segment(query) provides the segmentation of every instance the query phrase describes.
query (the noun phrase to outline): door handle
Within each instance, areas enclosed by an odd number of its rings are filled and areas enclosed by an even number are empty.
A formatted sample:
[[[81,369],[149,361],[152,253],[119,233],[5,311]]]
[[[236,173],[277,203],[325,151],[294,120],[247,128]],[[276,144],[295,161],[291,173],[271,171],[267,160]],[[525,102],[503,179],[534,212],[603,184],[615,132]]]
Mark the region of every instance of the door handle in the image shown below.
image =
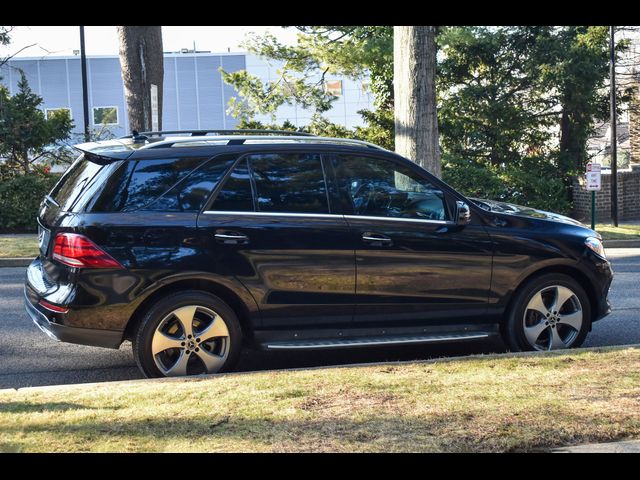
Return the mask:
[[[370,244],[374,246],[391,246],[393,243],[392,239],[384,235],[372,232],[365,232],[362,236],[362,240],[366,243]]]
[[[218,243],[226,244],[231,245],[238,245],[245,244],[249,243],[249,238],[245,235],[235,232],[231,232],[227,231],[223,233],[221,232],[215,232],[214,237]]]

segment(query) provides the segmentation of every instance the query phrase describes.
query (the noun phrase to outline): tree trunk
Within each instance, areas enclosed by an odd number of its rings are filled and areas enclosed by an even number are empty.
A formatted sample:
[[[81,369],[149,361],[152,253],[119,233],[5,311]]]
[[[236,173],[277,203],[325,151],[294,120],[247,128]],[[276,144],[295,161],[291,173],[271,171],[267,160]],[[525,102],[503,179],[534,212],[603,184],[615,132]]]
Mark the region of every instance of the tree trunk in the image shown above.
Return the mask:
[[[117,30],[119,42],[119,54],[126,99],[130,130],[145,131],[150,131],[152,127],[151,85],[156,84],[158,91],[158,128],[162,130],[163,79],[164,71],[162,37],[161,26],[118,26]]]
[[[441,168],[436,103],[435,79],[436,69],[436,26],[394,26],[394,103],[395,125],[395,148],[397,153],[414,161],[436,176],[441,177]]]

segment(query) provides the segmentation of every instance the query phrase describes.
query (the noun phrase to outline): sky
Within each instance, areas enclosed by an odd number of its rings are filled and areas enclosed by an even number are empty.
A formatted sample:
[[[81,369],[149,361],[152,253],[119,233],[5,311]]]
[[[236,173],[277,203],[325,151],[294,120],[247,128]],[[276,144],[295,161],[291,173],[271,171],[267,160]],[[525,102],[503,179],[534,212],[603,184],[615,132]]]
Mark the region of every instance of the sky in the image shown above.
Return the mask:
[[[194,41],[197,50],[211,51],[215,53],[231,51],[236,52],[246,51],[239,45],[250,31],[260,34],[270,32],[281,41],[288,44],[295,43],[296,29],[292,27],[284,28],[277,26],[163,26],[163,50],[173,52],[185,48],[193,49]],[[0,46],[0,58],[19,52],[16,57],[37,57],[74,55],[73,50],[80,50],[79,26],[16,26],[11,34],[11,44],[7,46]],[[85,45],[87,55],[118,55],[118,44],[115,26],[85,26]],[[21,51],[25,47],[29,47]]]

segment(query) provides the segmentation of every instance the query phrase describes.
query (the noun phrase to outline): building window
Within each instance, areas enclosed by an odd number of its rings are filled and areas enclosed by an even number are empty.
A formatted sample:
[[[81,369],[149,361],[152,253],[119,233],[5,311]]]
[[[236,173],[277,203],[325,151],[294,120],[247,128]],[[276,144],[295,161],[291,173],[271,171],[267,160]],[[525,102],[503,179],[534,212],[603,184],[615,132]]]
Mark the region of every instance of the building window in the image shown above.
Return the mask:
[[[45,111],[45,117],[47,120],[51,119],[54,114],[59,111],[66,111],[68,114],[69,118],[73,118],[71,113],[71,109],[69,108],[64,107],[61,107],[57,108],[46,108]]]
[[[342,94],[342,81],[340,80],[332,80],[330,81],[326,81],[324,84],[324,89],[326,94],[328,94],[336,96],[341,96]]]
[[[101,107],[93,107],[93,125],[115,125],[119,124],[118,110],[118,106],[105,106]]]

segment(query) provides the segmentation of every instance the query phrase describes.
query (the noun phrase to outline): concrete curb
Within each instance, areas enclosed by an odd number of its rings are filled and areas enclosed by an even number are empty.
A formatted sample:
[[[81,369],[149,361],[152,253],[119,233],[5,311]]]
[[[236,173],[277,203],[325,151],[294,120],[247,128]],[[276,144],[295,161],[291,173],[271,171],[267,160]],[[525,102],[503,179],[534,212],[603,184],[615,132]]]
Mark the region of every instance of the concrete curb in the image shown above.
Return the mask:
[[[626,440],[624,441],[619,441],[603,443],[598,443],[570,446],[553,449],[551,453],[640,453],[640,440]]]
[[[20,257],[15,258],[0,258],[0,268],[5,267],[27,267],[34,259],[30,257],[28,258]]]
[[[640,239],[636,240],[607,240],[603,241],[604,248],[636,248],[640,247]]]

